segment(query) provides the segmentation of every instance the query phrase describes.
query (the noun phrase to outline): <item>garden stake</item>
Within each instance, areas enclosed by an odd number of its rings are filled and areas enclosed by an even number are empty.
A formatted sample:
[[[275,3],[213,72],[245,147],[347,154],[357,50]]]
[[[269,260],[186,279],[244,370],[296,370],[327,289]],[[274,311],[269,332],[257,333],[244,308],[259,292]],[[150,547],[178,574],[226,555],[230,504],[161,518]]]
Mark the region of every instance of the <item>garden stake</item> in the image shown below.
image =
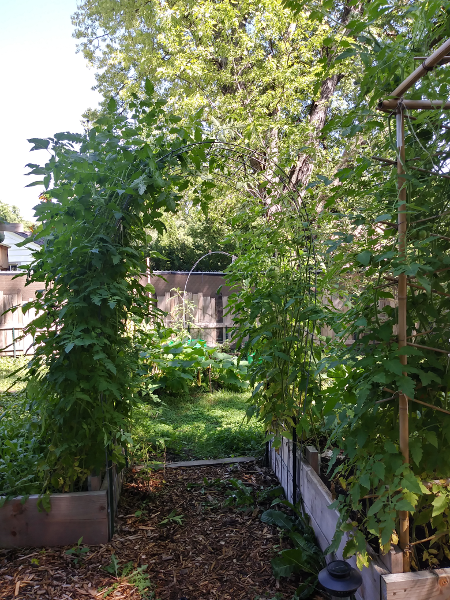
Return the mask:
[[[398,221],[398,242],[400,259],[406,260],[406,238],[407,228],[406,205],[406,179],[400,176],[404,173],[405,156],[404,133],[404,123],[403,104],[399,103],[396,118],[397,144],[397,165],[399,198]],[[405,272],[398,275],[398,343],[399,349],[407,346],[407,325],[406,321],[407,311],[407,280]],[[409,463],[409,432],[408,409],[408,397],[401,391],[399,397],[399,427],[400,447],[405,463]],[[403,570],[407,573],[410,569],[410,557],[407,549],[409,545],[409,511],[399,511],[400,528],[399,537],[400,546],[404,552],[403,557]],[[406,367],[407,361],[407,355],[400,355],[400,363]]]

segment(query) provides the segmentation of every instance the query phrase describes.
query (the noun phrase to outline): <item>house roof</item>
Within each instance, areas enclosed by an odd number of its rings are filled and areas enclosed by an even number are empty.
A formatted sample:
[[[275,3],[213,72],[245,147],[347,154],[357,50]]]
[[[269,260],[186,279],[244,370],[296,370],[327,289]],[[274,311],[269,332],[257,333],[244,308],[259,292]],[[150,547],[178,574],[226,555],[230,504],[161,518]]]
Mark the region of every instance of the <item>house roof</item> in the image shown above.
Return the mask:
[[[31,237],[32,234],[28,232],[14,232],[15,234],[20,236],[21,237],[26,238]],[[43,238],[39,238],[41,239],[35,239],[29,240],[36,244],[40,245],[40,246],[44,245],[45,241]]]

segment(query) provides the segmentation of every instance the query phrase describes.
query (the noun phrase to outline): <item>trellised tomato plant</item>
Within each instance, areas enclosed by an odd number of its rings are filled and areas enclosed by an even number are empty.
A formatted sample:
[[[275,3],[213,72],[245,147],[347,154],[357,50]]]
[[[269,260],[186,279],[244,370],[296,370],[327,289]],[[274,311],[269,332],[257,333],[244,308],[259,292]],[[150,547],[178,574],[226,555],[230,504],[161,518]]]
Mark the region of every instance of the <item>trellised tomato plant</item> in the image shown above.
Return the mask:
[[[404,178],[407,191],[406,214],[408,229],[406,254],[402,256],[398,248],[397,215],[399,206],[397,172],[386,160],[396,161],[395,117],[376,113],[376,104],[381,94],[385,94],[415,68],[413,57],[419,47],[425,56],[430,53],[430,39],[425,29],[417,29],[410,34],[384,43],[375,36],[355,43],[353,50],[364,66],[361,73],[361,94],[345,120],[329,123],[351,141],[359,143],[359,149],[337,174],[334,186],[330,186],[324,206],[332,211],[337,226],[328,244],[330,261],[341,261],[342,266],[335,294],[345,302],[345,312],[333,315],[336,337],[325,350],[327,355],[319,367],[330,379],[326,390],[325,420],[334,452],[329,471],[342,490],[333,505],[340,509],[342,520],[331,549],[337,549],[342,531],[354,531],[345,549],[346,555],[359,554],[361,564],[367,560],[366,541],[376,539],[382,552],[398,541],[398,511],[409,511],[411,519],[410,546],[404,549],[411,554],[413,567],[435,566],[449,559],[449,473],[446,449],[450,440],[450,414],[448,405],[450,324],[448,319],[450,270],[448,201],[449,183],[447,178],[429,174],[445,172],[448,158],[448,133],[441,126],[447,119],[445,113],[405,113],[406,157]],[[440,68],[422,80],[407,96],[413,98],[437,98],[448,81],[448,71]],[[407,346],[399,350],[397,335],[398,312],[396,288],[399,274],[407,275]],[[409,462],[405,462],[399,448],[399,391],[409,397]],[[435,27],[445,36],[448,20],[439,18]],[[423,14],[412,14],[418,28]],[[407,355],[407,366],[400,363],[401,354]],[[427,10],[437,10],[439,5],[431,3]],[[343,343],[353,338],[352,345]]]

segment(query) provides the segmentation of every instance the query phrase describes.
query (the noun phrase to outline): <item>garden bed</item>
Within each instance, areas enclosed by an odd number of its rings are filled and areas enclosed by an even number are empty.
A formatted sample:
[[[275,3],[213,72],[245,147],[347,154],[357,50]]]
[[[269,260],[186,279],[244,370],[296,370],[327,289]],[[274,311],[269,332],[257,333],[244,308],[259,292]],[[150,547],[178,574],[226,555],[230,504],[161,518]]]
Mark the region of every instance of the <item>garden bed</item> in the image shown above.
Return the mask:
[[[281,539],[276,529],[261,522],[261,509],[254,506],[245,511],[226,505],[226,486],[218,484],[234,477],[256,491],[272,487],[278,483],[270,469],[261,468],[253,463],[200,467],[178,468],[146,473],[142,470],[126,476],[119,505],[116,533],[108,544],[89,548],[77,566],[73,556],[68,556],[65,548],[39,552],[34,549],[0,551],[0,600],[11,600],[20,581],[20,600],[40,598],[53,600],[103,598],[177,600],[183,597],[193,600],[238,600],[269,599],[290,600],[296,588],[295,581],[284,579],[277,582],[273,576],[270,560],[286,542]],[[131,564],[133,569],[141,568],[153,585],[141,594],[123,573],[125,564]],[[116,560],[118,577],[104,570]],[[173,520],[161,524],[174,511],[182,523]],[[323,600],[320,594],[314,600]]]
[[[56,493],[50,495],[51,510],[48,512],[38,507],[39,495],[32,495],[27,499],[20,496],[12,500],[7,501],[0,509],[0,548],[15,548],[31,546],[39,547],[46,546],[63,546],[76,543],[82,536],[84,543],[93,545],[107,543],[111,536],[111,523],[116,510],[121,488],[123,475],[113,468],[113,502],[111,508],[109,500],[109,483],[108,476],[104,477],[101,487],[96,491],[92,491],[68,493]]]
[[[379,557],[368,545],[368,551],[371,558],[368,569],[364,566],[362,572],[363,582],[356,594],[357,600],[372,600],[380,598],[384,600],[401,600],[409,598],[416,600],[429,600],[435,598],[450,598],[450,568],[407,573],[403,573],[403,560],[402,551],[396,546],[392,546],[390,553]],[[310,446],[307,452],[311,464],[297,453],[296,470],[296,478],[298,491],[301,496],[321,549],[325,550],[331,543],[339,517],[338,511],[328,507],[333,501],[331,493],[318,474],[319,469],[318,456]],[[270,463],[282,486],[288,499],[292,501],[293,497],[292,482],[293,454],[291,442],[282,437],[282,445],[277,453],[274,448],[270,448]],[[331,553],[327,559],[342,558],[342,552],[349,535],[345,533],[335,557]],[[356,566],[355,556],[347,560],[352,566]]]

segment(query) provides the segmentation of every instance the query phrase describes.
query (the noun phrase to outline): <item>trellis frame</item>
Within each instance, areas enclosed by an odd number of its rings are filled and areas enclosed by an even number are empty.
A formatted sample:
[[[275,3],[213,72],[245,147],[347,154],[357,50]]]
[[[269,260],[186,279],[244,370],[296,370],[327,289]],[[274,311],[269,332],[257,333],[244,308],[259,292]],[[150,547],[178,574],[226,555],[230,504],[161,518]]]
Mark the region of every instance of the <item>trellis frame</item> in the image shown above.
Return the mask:
[[[397,157],[396,164],[398,176],[397,182],[399,203],[397,220],[398,236],[398,250],[399,258],[406,258],[407,230],[407,208],[406,185],[405,172],[406,156],[404,126],[404,111],[409,109],[422,110],[437,110],[450,109],[450,102],[427,100],[408,100],[403,98],[404,94],[409,90],[425,75],[436,67],[449,62],[450,38],[427,58],[391,93],[392,99],[379,101],[378,110],[396,114],[396,135]],[[398,343],[399,349],[412,344],[407,341],[407,289],[408,283],[406,273],[401,273],[398,277],[397,289],[398,293]],[[404,392],[399,392],[399,434],[400,448],[405,462],[409,464],[409,398]],[[399,511],[400,526],[399,531],[399,544],[403,551],[403,567],[404,573],[410,571],[411,552],[409,538],[409,513],[405,511]],[[400,360],[402,365],[407,366],[407,355],[401,355]],[[421,346],[429,350],[435,351],[437,349]]]

